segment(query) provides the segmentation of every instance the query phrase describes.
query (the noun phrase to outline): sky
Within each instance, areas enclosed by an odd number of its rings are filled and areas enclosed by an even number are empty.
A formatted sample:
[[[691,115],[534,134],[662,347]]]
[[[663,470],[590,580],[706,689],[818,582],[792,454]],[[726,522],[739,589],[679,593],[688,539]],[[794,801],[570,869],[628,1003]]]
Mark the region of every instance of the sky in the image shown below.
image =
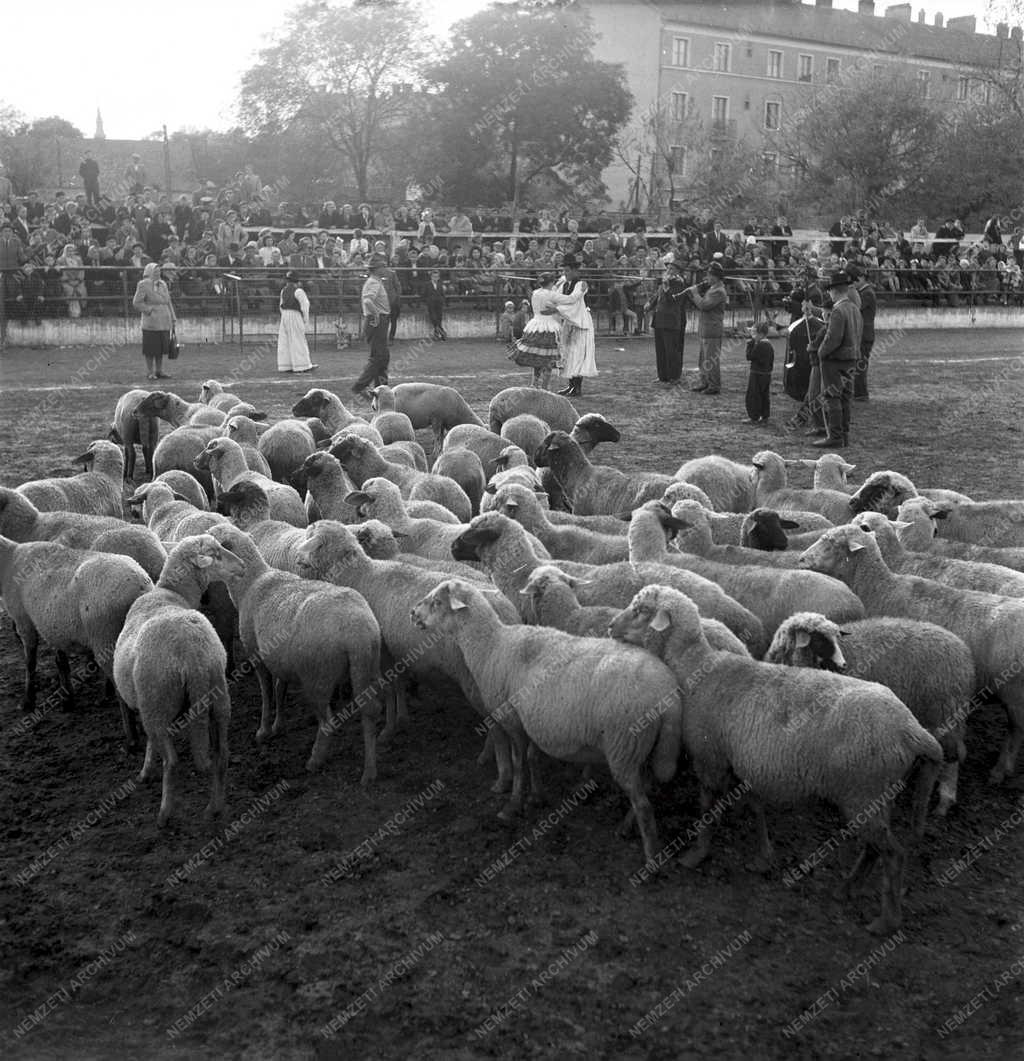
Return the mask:
[[[276,0],[181,0],[162,8],[127,0],[48,0],[41,14],[46,27],[36,44],[7,47],[0,68],[0,102],[16,108],[31,119],[54,115],[68,119],[88,137],[94,133],[97,107],[101,110],[106,137],[113,139],[145,138],[165,124],[170,132],[185,128],[225,129],[235,123],[234,104],[242,72],[250,66],[269,35],[283,23],[286,5]],[[486,5],[485,0],[423,0],[434,33],[443,34],[449,25]],[[988,7],[985,0],[913,0],[914,19],[924,6],[929,24],[938,10],[948,17],[975,13]],[[834,7],[855,10],[857,0],[835,0]],[[888,0],[879,0],[875,10],[882,12]]]

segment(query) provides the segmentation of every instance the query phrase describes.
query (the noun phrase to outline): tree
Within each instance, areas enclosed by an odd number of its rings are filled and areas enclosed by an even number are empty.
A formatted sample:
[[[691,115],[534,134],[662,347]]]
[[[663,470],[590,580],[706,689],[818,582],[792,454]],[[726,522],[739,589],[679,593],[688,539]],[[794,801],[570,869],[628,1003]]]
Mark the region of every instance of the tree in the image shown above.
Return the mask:
[[[627,119],[633,102],[620,65],[596,61],[591,54],[595,39],[588,15],[577,8],[552,5],[495,4],[453,26],[450,53],[423,74],[432,91],[434,123],[429,130],[430,142],[421,166],[427,164],[426,180],[442,181],[448,187],[458,187],[471,173],[478,185],[490,186],[500,197],[515,204],[530,181],[551,170],[570,183],[612,160],[616,135]]]
[[[3,136],[4,154],[10,177],[18,194],[24,194],[31,189],[52,185],[62,186],[66,177],[77,176],[77,153],[84,135],[73,124],[56,115],[28,122],[22,122],[8,135]]]
[[[915,86],[899,76],[856,79],[835,92],[827,87],[789,118],[783,117],[783,130],[766,141],[795,172],[804,200],[841,204],[854,209],[891,198],[932,163],[940,137],[943,118],[938,110],[921,99]]]
[[[312,140],[329,148],[351,174],[361,198],[369,198],[372,178],[381,161],[386,142],[409,108],[409,90],[423,64],[434,49],[415,9],[406,2],[339,4],[308,2],[292,12],[278,40],[260,53],[258,62],[243,75],[240,103],[241,125],[250,135],[266,138],[287,137],[294,141]]]

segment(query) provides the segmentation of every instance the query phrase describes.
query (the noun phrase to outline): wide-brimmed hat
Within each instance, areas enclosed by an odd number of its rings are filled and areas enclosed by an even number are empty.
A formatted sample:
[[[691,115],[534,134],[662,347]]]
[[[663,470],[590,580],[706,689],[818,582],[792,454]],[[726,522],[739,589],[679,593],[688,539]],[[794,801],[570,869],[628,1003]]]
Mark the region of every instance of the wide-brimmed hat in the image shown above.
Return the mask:
[[[839,269],[833,271],[830,275],[820,282],[821,286],[828,288],[851,286],[853,279],[850,274],[846,269]]]
[[[712,261],[707,268],[707,273],[718,278],[723,278],[725,274],[722,265],[717,261]]]

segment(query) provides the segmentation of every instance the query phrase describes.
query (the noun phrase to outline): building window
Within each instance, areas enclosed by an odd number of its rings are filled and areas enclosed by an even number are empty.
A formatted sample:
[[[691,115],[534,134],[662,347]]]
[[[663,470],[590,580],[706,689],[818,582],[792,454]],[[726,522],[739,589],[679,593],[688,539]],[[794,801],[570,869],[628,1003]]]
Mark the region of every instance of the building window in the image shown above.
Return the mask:
[[[968,99],[969,89],[969,78],[963,75],[958,78],[956,99],[959,101],[965,101]]]
[[[713,64],[715,72],[729,72],[730,68],[731,50],[731,45],[728,43],[717,42],[714,46]]]
[[[678,67],[685,67],[689,65],[689,38],[675,37],[672,42],[672,65]]]
[[[798,61],[798,80],[802,82],[809,82],[812,80],[813,66],[813,56],[806,54],[800,54]]]
[[[729,105],[729,98],[722,96],[714,96],[712,102],[712,121],[713,125],[720,128],[724,126],[728,119]]]
[[[840,60],[837,58],[828,58],[826,61],[826,79],[827,83],[832,84],[836,83],[839,78],[840,66]]]
[[[679,92],[673,91],[671,95],[671,113],[673,121],[682,121],[686,119],[688,102],[688,94],[684,92]]]
[[[917,81],[919,94],[922,99],[928,99],[930,95],[930,72],[926,70],[919,70],[917,73]]]
[[[670,146],[670,159],[671,171],[676,174],[682,174],[685,168],[686,150],[685,146],[675,145]]]
[[[782,79],[783,54],[781,51],[773,50],[768,51],[767,74],[768,78]]]
[[[765,105],[764,124],[765,130],[772,131],[778,131],[780,127],[781,113],[781,102],[766,101]]]

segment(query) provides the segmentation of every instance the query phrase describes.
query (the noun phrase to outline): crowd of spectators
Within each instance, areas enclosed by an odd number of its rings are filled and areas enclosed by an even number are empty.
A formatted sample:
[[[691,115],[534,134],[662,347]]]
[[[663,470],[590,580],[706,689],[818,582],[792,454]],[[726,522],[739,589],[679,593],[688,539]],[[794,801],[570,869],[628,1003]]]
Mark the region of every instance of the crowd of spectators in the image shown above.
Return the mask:
[[[780,305],[794,288],[855,260],[881,294],[957,305],[962,300],[1024,304],[1024,238],[1019,227],[1004,235],[996,218],[989,220],[981,240],[966,245],[963,224],[950,217],[932,234],[922,218],[905,233],[886,222],[855,216],[840,218],[820,240],[795,240],[787,218],[749,218],[740,230],[727,231],[708,212],[679,215],[669,231],[651,232],[643,215],[572,214],[568,208],[523,211],[514,236],[510,209],[435,209],[408,202],[395,207],[327,201],[315,206],[279,200],[248,165],[224,188],[205,182],[191,193],[171,198],[144,182],[144,171],[133,161],[118,199],[91,188],[89,195],[59,191],[46,198],[33,193],[0,203],[0,280],[6,317],[37,320],[54,315],[119,314],[148,262],[158,261],[181,313],[274,312],[286,270],[297,270],[317,312],[340,314],[356,304],[370,254],[386,254],[402,298],[419,299],[428,285],[450,300],[497,310],[508,300],[528,299],[540,273],[558,269],[566,252],[578,256],[590,287],[592,305],[609,313],[611,330],[646,330],[643,308],[654,290],[667,254],[681,264],[686,282],[696,282],[712,259],[721,263],[736,301]]]

